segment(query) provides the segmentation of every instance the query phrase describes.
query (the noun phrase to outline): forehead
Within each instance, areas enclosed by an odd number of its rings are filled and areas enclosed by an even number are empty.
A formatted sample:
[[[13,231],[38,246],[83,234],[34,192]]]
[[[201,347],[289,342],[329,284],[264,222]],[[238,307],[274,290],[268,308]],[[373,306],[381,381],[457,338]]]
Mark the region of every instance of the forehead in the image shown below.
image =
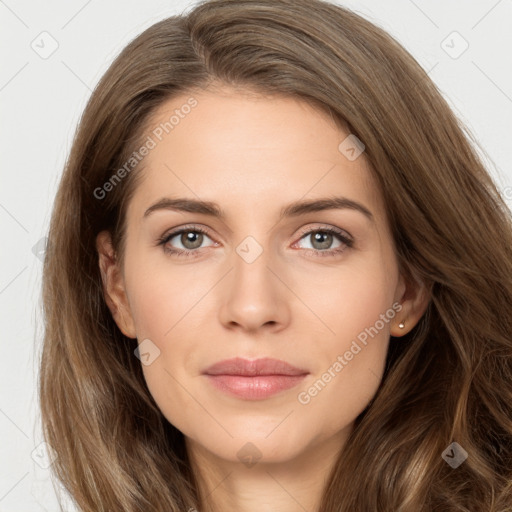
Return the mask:
[[[222,89],[181,95],[168,100],[157,109],[146,124],[145,140],[151,140],[151,148],[139,165],[142,179],[129,206],[128,215],[141,216],[149,204],[165,196],[187,196],[224,203],[223,208],[229,212],[231,208],[239,213],[249,209],[255,214],[270,210],[269,205],[276,204],[276,212],[284,203],[335,194],[351,197],[365,203],[376,213],[383,208],[382,201],[364,154],[351,161],[339,150],[350,134],[335,123],[329,115],[296,97],[267,97],[239,90]]]

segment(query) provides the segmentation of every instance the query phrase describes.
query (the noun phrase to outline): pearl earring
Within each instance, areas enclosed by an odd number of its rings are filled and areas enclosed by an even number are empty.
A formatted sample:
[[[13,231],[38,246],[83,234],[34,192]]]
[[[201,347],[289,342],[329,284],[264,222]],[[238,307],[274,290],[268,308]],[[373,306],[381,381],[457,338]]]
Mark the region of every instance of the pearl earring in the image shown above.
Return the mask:
[[[402,329],[406,326],[405,325],[404,321],[403,321],[399,323],[398,327],[401,329]]]

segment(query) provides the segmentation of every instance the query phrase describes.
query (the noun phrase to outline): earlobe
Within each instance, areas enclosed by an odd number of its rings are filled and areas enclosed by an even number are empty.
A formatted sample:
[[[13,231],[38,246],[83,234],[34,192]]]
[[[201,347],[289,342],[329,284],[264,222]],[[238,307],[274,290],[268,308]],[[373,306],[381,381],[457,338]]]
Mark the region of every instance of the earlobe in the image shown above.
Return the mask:
[[[110,232],[106,231],[102,231],[97,235],[96,244],[99,260],[99,266],[101,274],[103,286],[103,294],[107,305],[116,323],[123,334],[130,338],[136,338],[135,328],[126,294],[123,276],[120,268],[112,245]]]
[[[402,309],[396,316],[395,321],[391,328],[390,333],[392,337],[400,337],[411,331],[419,321],[427,309],[431,296],[431,285],[428,285],[419,278],[413,277],[413,280],[407,282],[401,279],[405,285],[405,289],[399,301],[402,305]]]

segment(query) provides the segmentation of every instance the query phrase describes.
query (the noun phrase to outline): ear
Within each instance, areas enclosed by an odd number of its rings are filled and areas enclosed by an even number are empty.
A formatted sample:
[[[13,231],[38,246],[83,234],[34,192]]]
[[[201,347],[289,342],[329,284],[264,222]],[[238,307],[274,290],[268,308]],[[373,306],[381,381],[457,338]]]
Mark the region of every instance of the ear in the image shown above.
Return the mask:
[[[390,331],[391,336],[396,337],[400,337],[411,331],[419,321],[425,312],[431,299],[431,285],[427,286],[423,281],[412,275],[410,279],[406,279],[403,275],[400,275],[399,284],[397,287],[398,296],[394,298],[402,305],[402,308],[396,315]],[[404,324],[403,328],[398,327],[400,323]]]
[[[129,338],[136,338],[135,326],[127,298],[122,271],[118,263],[115,252],[112,245],[110,232],[106,231],[101,231],[96,238],[96,246],[99,257],[99,265],[102,277],[104,298],[119,329]]]

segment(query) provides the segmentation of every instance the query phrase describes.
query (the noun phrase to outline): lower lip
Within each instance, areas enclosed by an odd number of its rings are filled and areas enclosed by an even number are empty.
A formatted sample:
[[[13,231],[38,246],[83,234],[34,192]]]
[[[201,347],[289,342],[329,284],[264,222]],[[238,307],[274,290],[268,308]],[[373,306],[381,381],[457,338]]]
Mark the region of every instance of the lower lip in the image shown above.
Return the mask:
[[[280,392],[294,387],[303,380],[307,374],[290,376],[282,375],[239,376],[241,375],[206,375],[213,386],[229,394],[248,400],[259,400],[267,398]]]

